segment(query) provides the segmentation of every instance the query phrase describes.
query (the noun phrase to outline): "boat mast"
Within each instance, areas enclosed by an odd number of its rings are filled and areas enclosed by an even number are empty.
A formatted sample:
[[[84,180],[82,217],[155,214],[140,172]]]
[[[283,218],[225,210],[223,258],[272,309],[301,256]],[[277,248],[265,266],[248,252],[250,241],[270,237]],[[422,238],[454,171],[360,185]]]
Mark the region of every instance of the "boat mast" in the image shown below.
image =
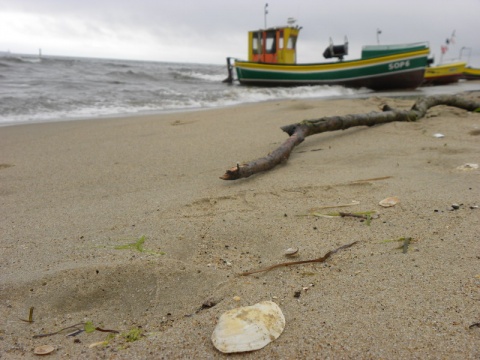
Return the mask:
[[[267,10],[268,6],[268,3],[265,3],[264,10],[264,27],[266,30],[267,26],[267,20],[268,8]]]

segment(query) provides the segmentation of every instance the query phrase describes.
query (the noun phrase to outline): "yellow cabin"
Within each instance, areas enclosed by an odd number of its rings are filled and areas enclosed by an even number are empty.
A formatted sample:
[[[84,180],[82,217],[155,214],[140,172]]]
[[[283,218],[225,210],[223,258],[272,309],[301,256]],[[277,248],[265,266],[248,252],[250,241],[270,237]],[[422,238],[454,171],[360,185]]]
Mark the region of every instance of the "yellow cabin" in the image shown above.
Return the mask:
[[[290,64],[296,64],[296,41],[301,28],[288,26],[286,27],[279,27],[262,30],[250,31],[248,34],[248,42],[249,46],[248,51],[248,60],[252,62]]]

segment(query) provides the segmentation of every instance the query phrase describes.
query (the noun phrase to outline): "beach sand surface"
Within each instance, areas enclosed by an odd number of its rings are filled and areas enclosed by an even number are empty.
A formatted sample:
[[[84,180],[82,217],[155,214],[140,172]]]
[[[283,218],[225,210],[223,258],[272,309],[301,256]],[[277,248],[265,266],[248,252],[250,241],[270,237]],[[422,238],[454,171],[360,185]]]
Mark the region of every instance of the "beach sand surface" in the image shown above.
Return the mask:
[[[36,346],[52,345],[55,349],[50,358],[93,359],[219,359],[227,357],[212,346],[211,335],[220,315],[230,309],[271,299],[280,306],[287,322],[282,336],[261,350],[234,356],[249,359],[352,359],[480,359],[480,305],[480,170],[462,165],[480,163],[480,114],[444,106],[429,109],[426,117],[415,123],[393,123],[314,135],[295,148],[288,161],[270,171],[237,181],[223,181],[218,178],[230,167],[267,155],[288,137],[279,127],[306,119],[379,111],[384,104],[400,109],[410,109],[415,99],[373,97],[364,99],[275,101],[218,109],[144,116],[22,125],[0,128],[0,359],[33,358]],[[323,263],[283,267],[249,276],[240,273],[288,261],[314,259],[352,241],[358,243],[340,251]],[[90,321],[97,328],[120,331],[116,336],[100,331],[68,336],[74,327],[46,337],[33,337]],[[323,217],[314,215],[340,211],[353,212],[376,211],[379,218]],[[401,202],[387,209],[378,205],[381,199],[396,196]],[[292,260],[283,254],[291,246],[300,250]],[[463,95],[480,101],[479,92]],[[33,322],[26,321],[33,306]],[[407,248],[404,238],[412,238]]]

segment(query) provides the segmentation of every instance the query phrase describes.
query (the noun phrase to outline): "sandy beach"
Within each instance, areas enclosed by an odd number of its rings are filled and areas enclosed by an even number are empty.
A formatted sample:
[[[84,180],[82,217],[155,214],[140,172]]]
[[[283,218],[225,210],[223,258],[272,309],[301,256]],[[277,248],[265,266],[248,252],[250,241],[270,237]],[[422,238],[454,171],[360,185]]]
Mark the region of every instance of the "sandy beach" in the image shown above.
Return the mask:
[[[0,359],[33,358],[36,346],[51,345],[56,349],[47,358],[80,359],[220,359],[226,357],[252,359],[480,359],[480,312],[480,170],[464,164],[480,164],[480,114],[443,106],[430,109],[426,117],[415,123],[391,123],[370,128],[362,127],[311,136],[295,149],[288,162],[270,171],[237,181],[223,181],[218,178],[236,164],[262,157],[280,145],[287,137],[279,127],[306,119],[379,111],[384,104],[400,109],[410,109],[413,99],[373,97],[362,99],[326,100],[286,100],[199,111],[109,119],[84,120],[0,127]],[[220,314],[230,309],[254,304],[269,299],[279,304],[287,322],[281,337],[259,351],[228,356],[215,349],[210,338]],[[288,261],[315,259],[336,248],[355,241],[359,243],[337,253],[323,263],[284,267],[246,277],[237,274]],[[35,337],[88,321],[100,329],[119,331],[116,335],[98,330],[66,337],[74,327],[49,336]],[[378,213],[370,220],[352,217],[323,217],[317,215],[340,211]],[[378,202],[395,195],[401,202],[385,209]],[[292,259],[285,257],[285,248],[299,248],[298,255]],[[480,92],[463,94],[480,102]],[[33,306],[33,322],[26,321]]]

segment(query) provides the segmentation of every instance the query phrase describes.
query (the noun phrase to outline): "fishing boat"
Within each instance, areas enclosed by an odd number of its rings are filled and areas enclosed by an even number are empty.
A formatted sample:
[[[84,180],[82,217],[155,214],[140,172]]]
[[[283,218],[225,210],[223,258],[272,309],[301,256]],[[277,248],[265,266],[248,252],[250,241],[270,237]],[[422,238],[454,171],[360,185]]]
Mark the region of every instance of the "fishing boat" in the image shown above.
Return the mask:
[[[463,71],[463,74],[462,79],[467,80],[480,80],[480,68],[474,68],[470,66],[466,66]],[[460,50],[459,59],[463,59],[464,54],[464,52],[467,57],[467,61],[466,59],[467,65],[470,61],[471,53],[472,52],[472,48],[463,46]]]
[[[468,67],[468,66],[463,70],[463,74],[462,78],[466,80],[480,80],[480,68],[476,68]]]
[[[426,68],[425,72],[425,76],[424,85],[441,85],[454,83],[459,81],[465,75],[463,75],[467,62],[458,61],[456,62],[442,64],[435,66],[431,66]]]
[[[227,57],[228,78],[223,81],[232,83],[234,79],[234,68],[236,73],[236,80],[243,85],[270,86],[336,85],[358,88],[364,87],[376,90],[401,89],[414,89],[422,84],[430,50],[427,42],[391,45],[379,45],[363,46],[361,58],[356,60],[343,60],[348,53],[348,42],[346,38],[342,45],[333,45],[332,40],[322,55],[327,59],[338,59],[330,62],[296,64],[296,44],[301,28],[290,24],[286,26],[269,28],[248,32],[248,61]]]

